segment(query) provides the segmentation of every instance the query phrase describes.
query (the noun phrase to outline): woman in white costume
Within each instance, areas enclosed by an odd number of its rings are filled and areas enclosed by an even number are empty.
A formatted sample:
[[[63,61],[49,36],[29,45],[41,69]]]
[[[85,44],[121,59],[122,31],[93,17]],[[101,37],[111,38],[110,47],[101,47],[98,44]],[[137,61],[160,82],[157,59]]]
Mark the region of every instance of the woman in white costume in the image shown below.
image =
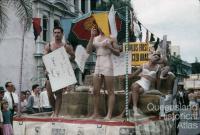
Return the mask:
[[[113,64],[111,58],[111,54],[118,55],[119,57],[119,49],[117,45],[116,40],[113,39],[105,36],[101,29],[96,26],[97,27],[92,28],[91,31],[91,37],[87,46],[87,52],[90,53],[94,50],[96,50],[97,59],[96,60],[95,70],[93,78],[94,91],[93,92],[94,111],[92,117],[92,118],[96,118],[100,117],[99,112],[99,106],[100,90],[102,86],[103,82],[104,83],[108,92],[108,111],[105,119],[111,119],[114,105],[115,98],[113,84],[114,77],[113,76]]]
[[[156,83],[154,82],[157,81],[158,75],[158,71],[160,71],[160,67],[158,63],[157,65],[157,61],[161,60],[160,59],[160,53],[158,52],[154,52],[151,56],[148,62],[139,67],[134,73],[129,76],[130,78],[138,75],[141,76],[140,80],[137,81],[131,85],[132,95],[133,104],[133,108],[134,116],[141,115],[138,112],[137,106],[139,98],[139,95],[149,90],[152,83]]]

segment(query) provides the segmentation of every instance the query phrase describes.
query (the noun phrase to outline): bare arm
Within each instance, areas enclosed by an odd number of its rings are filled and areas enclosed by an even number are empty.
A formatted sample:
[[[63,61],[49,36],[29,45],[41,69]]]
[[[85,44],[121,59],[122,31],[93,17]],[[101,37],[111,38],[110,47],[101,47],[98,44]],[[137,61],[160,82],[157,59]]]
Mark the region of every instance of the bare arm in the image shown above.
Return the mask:
[[[75,54],[73,50],[73,47],[67,44],[65,44],[65,48],[67,53],[71,56],[70,58],[71,60],[75,59]]]
[[[114,55],[119,56],[120,55],[120,51],[118,45],[117,46],[117,41],[113,40],[112,42],[111,40],[111,46],[108,46],[108,47]]]
[[[97,32],[96,33],[96,29],[92,28],[91,31],[91,36],[86,48],[88,54],[92,53],[93,49],[93,41],[95,36]]]
[[[46,44],[44,48],[44,55],[48,54],[50,51],[50,47],[49,49],[50,45],[48,44]],[[44,65],[44,69],[45,75],[48,75],[48,73],[45,66]]]
[[[88,54],[92,53],[93,49],[93,41],[94,37],[91,37],[87,45],[86,49]]]
[[[48,54],[50,50],[49,45],[50,44],[46,44],[44,48],[44,55]]]
[[[130,79],[138,75],[140,75],[138,74],[142,72],[142,66],[140,66],[137,70],[130,75],[129,74],[129,79]]]
[[[157,73],[156,82],[155,81],[156,85],[155,85],[157,90],[160,90],[161,86],[161,81],[160,77],[161,71],[160,66],[159,69]]]

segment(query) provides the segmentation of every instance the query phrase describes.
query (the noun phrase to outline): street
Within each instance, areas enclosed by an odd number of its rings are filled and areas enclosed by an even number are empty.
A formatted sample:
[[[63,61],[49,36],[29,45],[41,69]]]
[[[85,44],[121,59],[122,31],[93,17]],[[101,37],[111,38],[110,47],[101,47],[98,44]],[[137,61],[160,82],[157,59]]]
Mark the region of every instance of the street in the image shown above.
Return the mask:
[[[182,110],[180,111],[181,115],[181,117],[180,115],[181,120],[178,127],[179,127],[179,135],[200,135],[200,117],[196,118],[193,120],[192,121],[191,114],[190,110]]]

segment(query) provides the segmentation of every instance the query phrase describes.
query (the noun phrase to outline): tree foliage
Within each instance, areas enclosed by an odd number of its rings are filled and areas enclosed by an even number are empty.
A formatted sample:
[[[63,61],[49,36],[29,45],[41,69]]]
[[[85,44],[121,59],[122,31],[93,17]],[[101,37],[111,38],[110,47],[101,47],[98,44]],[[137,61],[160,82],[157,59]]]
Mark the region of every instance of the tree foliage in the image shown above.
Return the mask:
[[[119,13],[125,16],[126,10],[126,6],[130,7],[129,8],[129,10],[133,10],[133,7],[132,9],[131,4],[129,0],[126,1],[122,0],[109,0],[106,2],[102,1],[101,5],[99,5],[97,6],[97,10],[102,11],[109,11],[112,5],[114,5],[115,10]]]
[[[16,14],[20,21],[20,24],[22,24],[24,28],[25,31],[29,30],[30,27],[32,22],[32,4],[31,0],[0,0],[0,40],[2,40],[2,38],[6,31],[7,27],[7,23],[9,20],[8,16],[7,11],[11,9],[9,7],[13,6],[15,8]]]

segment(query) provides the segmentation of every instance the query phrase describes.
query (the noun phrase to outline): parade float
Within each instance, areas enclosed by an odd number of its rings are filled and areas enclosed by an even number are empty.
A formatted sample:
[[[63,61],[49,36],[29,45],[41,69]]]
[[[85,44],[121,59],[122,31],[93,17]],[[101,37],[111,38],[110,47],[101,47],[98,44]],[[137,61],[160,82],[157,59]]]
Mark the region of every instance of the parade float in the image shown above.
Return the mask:
[[[107,107],[106,100],[108,99],[106,90],[102,87],[100,98],[100,105],[99,111],[103,118],[95,119],[91,119],[90,116],[92,113],[93,108],[92,93],[92,74],[86,76],[84,81],[83,86],[75,86],[71,84],[76,83],[76,79],[72,77],[70,79],[69,75],[73,76],[71,69],[66,71],[59,71],[59,72],[68,74],[68,76],[64,76],[56,74],[58,70],[54,66],[59,63],[52,64],[50,60],[46,59],[47,65],[51,65],[51,70],[57,70],[54,72],[52,72],[52,76],[50,76],[50,82],[53,77],[55,81],[51,82],[53,89],[57,90],[65,87],[71,85],[73,86],[71,90],[63,93],[63,101],[59,117],[51,117],[51,114],[46,113],[42,113],[30,115],[23,114],[19,117],[15,117],[13,122],[13,126],[15,135],[135,135],[133,134],[142,135],[151,135],[149,134],[158,135],[162,134],[165,135],[170,135],[175,134],[176,127],[173,116],[169,118],[159,114],[162,112],[160,108],[162,96],[167,94],[168,89],[167,86],[163,86],[161,91],[155,90],[153,89],[148,92],[141,95],[139,102],[139,108],[142,112],[142,116],[137,118],[132,117],[132,109],[128,109],[128,94],[130,86],[132,82],[138,79],[128,80],[129,63],[131,67],[131,62],[127,59],[129,55],[128,51],[128,32],[126,32],[126,36],[124,56],[124,68],[123,66],[117,71],[125,71],[126,76],[124,81],[117,77],[116,76],[114,80],[115,84],[115,95],[116,99],[113,114],[112,120],[104,120],[103,117],[105,116]],[[133,43],[133,46],[137,46],[139,52],[130,52],[132,59],[132,53],[136,55],[133,63],[141,64],[148,59],[148,46],[144,43]],[[88,15],[82,17],[82,22],[87,18],[89,18],[89,21],[96,18],[91,17],[92,13]],[[126,111],[125,117],[121,118],[116,117],[123,111],[124,107]],[[120,31],[121,23],[117,19],[118,24],[116,28]],[[60,62],[61,59],[66,59],[60,55],[57,62]],[[128,30],[128,18],[126,18],[126,27]],[[80,31],[75,26],[79,27],[74,24],[74,30]],[[81,25],[85,24],[88,28],[88,24],[82,23],[78,23]],[[69,65],[69,63],[61,62],[63,65],[65,64]],[[63,77],[69,81],[64,81],[62,78]],[[81,22],[79,19],[74,20]],[[61,80],[57,79],[61,76]],[[100,15],[105,16],[105,13]],[[56,83],[55,88],[53,83]],[[143,49],[139,51],[142,47]],[[128,15],[128,11],[126,14]],[[45,61],[45,57],[43,60]],[[69,82],[66,84],[64,83]]]

